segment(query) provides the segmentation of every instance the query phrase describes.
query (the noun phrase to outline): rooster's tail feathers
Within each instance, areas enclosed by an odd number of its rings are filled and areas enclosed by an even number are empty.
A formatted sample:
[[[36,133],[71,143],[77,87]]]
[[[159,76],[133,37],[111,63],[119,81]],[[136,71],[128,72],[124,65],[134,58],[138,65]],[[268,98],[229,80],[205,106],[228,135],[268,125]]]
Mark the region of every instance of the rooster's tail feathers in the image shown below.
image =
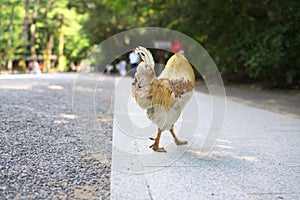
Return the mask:
[[[144,47],[140,46],[135,49],[135,53],[139,53],[143,62],[148,63],[150,63],[153,68],[154,68],[154,60],[152,55],[150,51],[149,51]]]

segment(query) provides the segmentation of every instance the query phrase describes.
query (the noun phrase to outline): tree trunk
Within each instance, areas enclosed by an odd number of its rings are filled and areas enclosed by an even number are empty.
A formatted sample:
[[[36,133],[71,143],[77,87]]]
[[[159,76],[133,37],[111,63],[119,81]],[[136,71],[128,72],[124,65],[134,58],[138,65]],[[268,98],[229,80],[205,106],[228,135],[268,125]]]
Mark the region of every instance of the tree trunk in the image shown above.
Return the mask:
[[[58,70],[60,71],[64,71],[65,65],[65,59],[63,54],[64,50],[64,34],[61,30],[59,33],[59,38],[58,53]]]
[[[54,34],[52,33],[50,33],[49,40],[48,40],[44,54],[44,71],[48,72],[51,67],[51,58],[53,45],[54,39]]]
[[[3,23],[2,25],[3,21],[2,15],[3,9],[3,4],[1,1],[0,6],[0,27],[3,27]],[[1,60],[0,62],[0,73],[1,71],[3,66],[3,62]],[[0,52],[0,57],[3,57],[1,58],[5,57],[5,53],[4,52]],[[4,32],[2,28],[0,30],[0,35],[3,35],[3,31]]]
[[[13,3],[10,16],[9,33],[7,44],[8,45],[7,47],[8,51],[7,53],[8,57],[8,61],[7,66],[8,71],[12,72],[13,63],[12,56],[13,58],[12,41],[12,37],[13,29],[14,23],[13,25],[14,17],[14,10],[15,6]]]
[[[25,48],[26,46],[27,48],[28,40],[28,31],[29,17],[30,1],[31,0],[26,0],[25,3],[25,14],[23,22],[22,36]]]
[[[47,42],[46,47],[43,54],[43,70],[44,72],[48,72],[51,67],[51,58],[52,50],[54,39],[54,35],[53,33],[49,33],[49,38]],[[53,3],[53,0],[48,0],[45,11],[44,12],[42,15],[42,18],[47,18],[47,16],[48,12],[51,7]]]
[[[53,4],[53,0],[48,0],[45,11],[42,16],[42,18],[46,18],[47,16],[48,11],[52,5]]]
[[[37,19],[39,4],[39,0],[35,0],[34,7],[34,11],[32,17],[32,21],[30,27],[30,48],[31,56],[34,58],[36,58],[35,40],[36,26],[36,24]]]

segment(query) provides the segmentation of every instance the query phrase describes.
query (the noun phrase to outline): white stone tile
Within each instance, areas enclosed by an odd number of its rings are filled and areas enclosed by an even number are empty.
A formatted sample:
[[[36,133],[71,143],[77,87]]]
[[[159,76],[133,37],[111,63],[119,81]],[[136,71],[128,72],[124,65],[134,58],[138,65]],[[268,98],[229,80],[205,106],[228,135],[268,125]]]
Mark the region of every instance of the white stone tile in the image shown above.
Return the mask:
[[[175,131],[179,138],[188,141],[188,146],[176,146],[172,137],[167,131],[162,134],[161,145],[165,147],[168,153],[157,153],[148,148],[153,143],[148,137],[155,137],[156,127],[145,120],[142,111],[131,105],[130,112],[132,116],[122,124],[114,122],[112,168],[112,182],[111,187],[112,199],[248,199],[299,199],[300,183],[299,167],[300,163],[300,120],[233,102],[227,100],[226,109],[226,115],[221,135],[211,127],[213,107],[211,98],[207,95],[195,92],[193,97],[184,110],[183,115],[175,125]],[[204,143],[207,139],[209,130],[214,135],[208,144],[215,145],[211,151],[205,152],[201,151]],[[118,104],[123,109],[129,99],[128,94],[119,96],[122,103]],[[124,91],[131,92],[127,85],[132,81],[124,79],[122,85],[125,87]],[[132,128],[133,123],[137,124]]]

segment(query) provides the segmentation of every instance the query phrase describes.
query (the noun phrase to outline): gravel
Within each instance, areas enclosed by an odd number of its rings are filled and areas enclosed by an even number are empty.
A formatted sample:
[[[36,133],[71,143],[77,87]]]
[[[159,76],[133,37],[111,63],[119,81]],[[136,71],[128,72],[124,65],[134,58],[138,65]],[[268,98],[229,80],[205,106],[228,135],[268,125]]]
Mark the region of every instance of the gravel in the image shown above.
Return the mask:
[[[112,112],[110,107],[113,84],[112,78],[107,77],[100,82],[101,98],[95,100],[100,103],[93,107],[95,109],[94,122],[98,126],[92,130],[90,124],[84,124],[84,117],[74,114],[72,110],[72,91],[74,82],[77,74],[43,74],[28,76],[17,76],[6,78],[0,77],[0,156],[0,199],[109,199],[110,195],[111,140],[112,128]]]

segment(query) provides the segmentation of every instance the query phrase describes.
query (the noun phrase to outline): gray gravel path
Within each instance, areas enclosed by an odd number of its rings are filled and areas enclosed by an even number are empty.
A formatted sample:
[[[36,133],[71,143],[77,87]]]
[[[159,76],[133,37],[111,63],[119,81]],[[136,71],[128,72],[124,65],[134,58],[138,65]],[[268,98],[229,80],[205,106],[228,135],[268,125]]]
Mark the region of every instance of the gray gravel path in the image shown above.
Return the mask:
[[[96,107],[99,127],[103,127],[100,133],[105,135],[107,140],[105,151],[91,152],[84,140],[85,127],[80,127],[76,119],[80,117],[72,115],[72,90],[76,74],[44,74],[37,75],[0,76],[0,195],[0,199],[110,199],[110,169],[111,149],[110,145],[112,129],[112,113],[110,107],[113,82],[110,78],[103,80],[102,97],[99,101],[99,105],[106,105]]]

